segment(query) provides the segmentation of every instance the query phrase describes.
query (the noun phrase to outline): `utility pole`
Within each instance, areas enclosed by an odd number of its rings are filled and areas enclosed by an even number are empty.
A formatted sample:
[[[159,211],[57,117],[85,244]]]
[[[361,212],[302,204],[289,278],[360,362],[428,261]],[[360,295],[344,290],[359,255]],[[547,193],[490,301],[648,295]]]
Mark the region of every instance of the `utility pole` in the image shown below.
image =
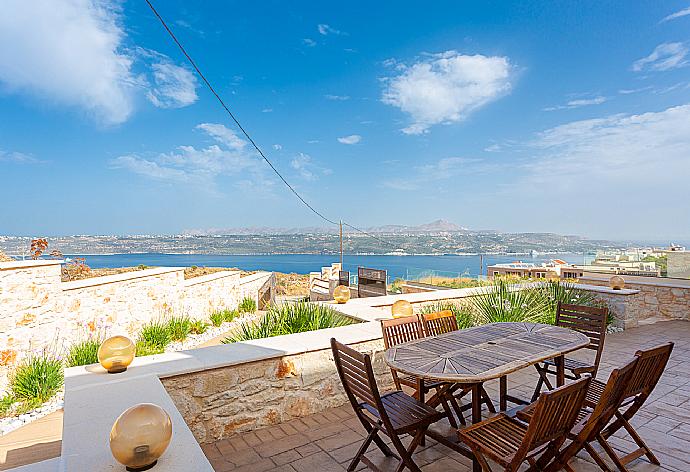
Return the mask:
[[[340,232],[340,260],[341,270],[343,270],[343,235],[342,220],[340,220],[339,228]]]
[[[483,275],[483,254],[480,253],[480,271],[479,278],[481,279]]]

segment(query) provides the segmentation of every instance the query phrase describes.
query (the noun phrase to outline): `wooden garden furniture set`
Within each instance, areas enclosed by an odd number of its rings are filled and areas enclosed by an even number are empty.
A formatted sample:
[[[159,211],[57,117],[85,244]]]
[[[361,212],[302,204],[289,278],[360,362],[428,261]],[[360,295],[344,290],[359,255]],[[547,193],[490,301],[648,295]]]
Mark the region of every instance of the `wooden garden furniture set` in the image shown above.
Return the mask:
[[[360,353],[332,339],[331,343],[338,372],[353,409],[368,434],[348,468],[352,472],[362,460],[374,472],[380,469],[364,455],[372,442],[387,456],[398,458],[397,472],[405,469],[421,472],[413,459],[413,452],[428,436],[472,459],[474,471],[491,471],[488,458],[506,471],[517,471],[525,461],[531,471],[573,470],[567,462],[584,448],[603,471],[612,470],[591,445],[597,442],[619,471],[627,471],[626,464],[644,454],[654,464],[660,463],[629,421],[646,401],[661,377],[673,348],[672,343],[636,353],[630,361],[613,371],[605,383],[595,379],[604,345],[607,309],[558,304],[556,326],[528,323],[497,323],[459,330],[454,316],[450,311],[382,321],[383,340],[386,350],[384,359],[391,369],[397,391],[381,394],[378,390],[369,355]],[[508,394],[507,375],[531,365],[536,368],[539,377],[532,404]],[[623,427],[639,448],[620,458],[607,440]],[[484,381],[499,379],[499,413],[482,421],[482,404],[492,414],[497,412],[483,386]],[[594,350],[592,364],[564,357],[569,353],[582,348]],[[429,427],[444,418],[457,433],[455,438],[449,438]],[[399,437],[408,434],[413,437],[407,448]],[[463,413],[471,408],[471,425],[467,426]],[[508,402],[522,405],[511,413],[506,410]],[[471,404],[461,406],[461,399],[470,393]],[[381,439],[380,434],[389,435],[392,448]],[[403,386],[412,389],[412,394],[403,393]]]

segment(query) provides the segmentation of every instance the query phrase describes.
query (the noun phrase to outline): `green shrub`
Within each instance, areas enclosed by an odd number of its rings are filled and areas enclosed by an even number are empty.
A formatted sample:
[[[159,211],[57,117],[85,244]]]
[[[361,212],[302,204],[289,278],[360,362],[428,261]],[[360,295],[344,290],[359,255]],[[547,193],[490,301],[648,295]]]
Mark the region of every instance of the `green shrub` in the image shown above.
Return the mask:
[[[223,320],[226,322],[230,322],[234,320],[239,314],[238,310],[232,310],[226,309],[221,312],[223,315]]]
[[[459,329],[464,329],[473,326],[473,316],[471,308],[463,306],[459,306],[449,301],[439,301],[429,305],[423,306],[420,312],[421,314],[436,313],[442,311],[451,311],[455,316],[457,320]]]
[[[550,304],[543,289],[538,286],[518,289],[510,282],[502,278],[496,278],[492,284],[483,290],[481,295],[469,298],[471,305],[478,324],[483,324],[499,322],[550,322]]]
[[[226,338],[221,342],[228,343],[257,339],[334,327],[343,326],[355,323],[355,321],[328,306],[306,302],[299,302],[292,304],[285,304],[277,306],[271,306],[263,318],[255,322],[246,322],[241,324],[237,332]]]
[[[215,312],[210,315],[210,319],[211,323],[214,327],[220,327],[223,322],[225,318],[223,312],[218,311],[220,312]]]
[[[44,352],[41,354],[36,354],[27,358],[20,363],[12,374],[10,380],[10,387],[12,395],[19,401],[28,402],[35,405],[45,402],[55,395],[62,386],[64,382],[64,375],[63,366],[60,360],[51,354]]]
[[[172,340],[170,332],[167,323],[160,321],[152,321],[142,327],[138,342],[140,341],[153,348],[164,350],[169,345]]]
[[[255,300],[249,297],[244,297],[238,306],[238,311],[241,313],[254,313],[257,308]]]
[[[10,393],[0,399],[0,418],[8,416],[16,400]]]
[[[184,316],[178,317],[174,316],[169,319],[167,323],[167,327],[170,337],[174,341],[183,341],[187,338],[191,331],[191,320],[188,316]]]
[[[600,302],[598,301],[594,292],[591,292],[575,287],[572,283],[555,280],[557,281],[547,281],[542,284],[540,288],[548,304],[549,316],[545,321],[551,324],[555,323],[556,312],[558,303],[571,304],[587,306],[599,306]]]
[[[70,347],[65,360],[65,365],[68,367],[80,366],[98,363],[97,352],[103,339],[97,338],[88,338],[74,344]]]
[[[136,344],[136,356],[140,357],[163,353],[165,349],[164,347],[156,346],[151,345],[145,341],[139,340]]]
[[[190,332],[193,334],[202,334],[206,332],[207,331],[208,325],[202,320],[191,320],[190,323]]]

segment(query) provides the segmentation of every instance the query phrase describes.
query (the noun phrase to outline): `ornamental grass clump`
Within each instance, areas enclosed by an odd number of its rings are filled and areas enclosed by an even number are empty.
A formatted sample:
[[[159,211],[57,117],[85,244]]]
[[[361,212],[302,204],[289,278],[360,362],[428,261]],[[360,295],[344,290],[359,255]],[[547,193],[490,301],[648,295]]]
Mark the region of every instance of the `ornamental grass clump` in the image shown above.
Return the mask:
[[[70,367],[94,364],[99,362],[97,354],[99,348],[103,340],[101,337],[90,337],[74,344],[70,347],[66,356],[65,361],[66,367]]]
[[[10,386],[11,394],[16,401],[27,403],[35,407],[47,401],[57,393],[64,384],[64,373],[62,361],[50,353],[45,351],[39,354],[33,354],[22,361],[11,375],[10,380]]]
[[[241,313],[252,313],[256,312],[257,306],[255,300],[249,297],[244,297],[241,301],[238,306],[238,311]]]
[[[307,302],[296,302],[298,303],[285,304],[269,307],[266,315],[259,320],[242,323],[237,331],[223,340],[222,343],[229,343],[277,336],[282,335],[342,326],[357,322],[328,306]]]
[[[473,318],[473,313],[471,308],[457,305],[449,301],[439,301],[432,304],[423,306],[420,311],[420,314],[424,314],[435,313],[443,311],[451,311],[457,320],[458,326],[461,329],[467,328],[474,325]]]
[[[184,341],[189,335],[191,331],[191,319],[187,316],[172,316],[167,322],[167,329],[169,333],[170,337],[172,341]]]
[[[193,334],[204,334],[207,330],[209,325],[202,320],[191,320],[190,323],[190,332]]]
[[[156,354],[164,352],[166,347],[173,341],[169,330],[168,323],[161,321],[152,321],[143,326],[136,344],[136,356],[142,356]]]
[[[484,324],[500,322],[549,322],[551,314],[550,305],[543,291],[539,286],[525,287],[517,287],[502,278],[496,278],[492,285],[483,289],[481,294],[470,298],[471,306],[476,318],[477,324]]]
[[[220,311],[212,313],[209,317],[211,324],[215,327],[220,327],[224,321],[225,317],[223,313],[223,312]]]

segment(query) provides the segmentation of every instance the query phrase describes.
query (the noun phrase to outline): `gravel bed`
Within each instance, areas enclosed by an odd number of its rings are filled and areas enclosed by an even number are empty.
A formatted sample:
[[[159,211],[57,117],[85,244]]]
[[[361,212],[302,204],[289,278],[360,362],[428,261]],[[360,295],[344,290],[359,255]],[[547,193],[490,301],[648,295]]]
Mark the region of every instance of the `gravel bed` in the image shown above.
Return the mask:
[[[184,350],[192,349],[212,339],[237,328],[241,323],[253,321],[263,316],[263,313],[255,313],[253,314],[242,314],[230,322],[224,322],[218,327],[209,326],[206,332],[202,334],[190,334],[187,339],[181,342],[173,342],[166,348],[166,352],[174,352]],[[10,417],[0,419],[0,437],[38,419],[63,408],[64,402],[64,391],[60,391],[56,396],[38,408],[21,415]]]

